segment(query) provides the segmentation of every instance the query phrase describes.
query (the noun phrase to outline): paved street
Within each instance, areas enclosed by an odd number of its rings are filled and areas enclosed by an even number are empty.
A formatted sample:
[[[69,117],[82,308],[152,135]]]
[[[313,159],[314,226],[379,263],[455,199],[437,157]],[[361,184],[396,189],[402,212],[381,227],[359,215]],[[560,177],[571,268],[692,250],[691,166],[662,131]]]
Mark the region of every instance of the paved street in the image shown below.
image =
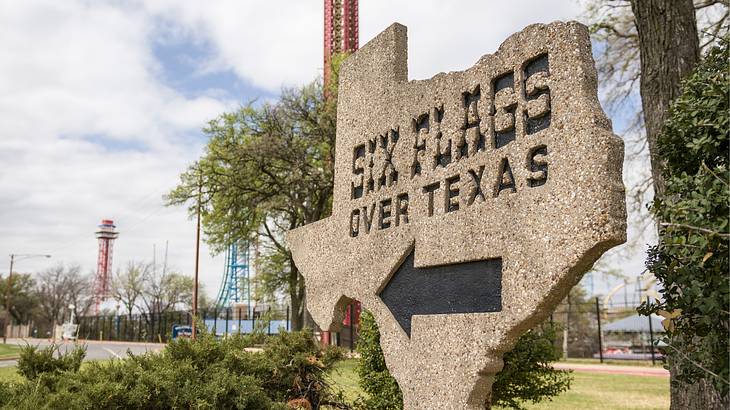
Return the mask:
[[[125,357],[128,350],[135,354],[141,354],[150,351],[159,351],[166,345],[155,343],[114,342],[84,341],[80,341],[79,344],[86,345],[87,349],[86,360],[102,360],[120,357]],[[53,344],[46,339],[8,339],[8,343],[24,346],[28,344],[44,347]],[[61,352],[73,349],[76,344],[72,342],[57,341]],[[17,360],[4,360],[0,362],[0,367],[16,366]]]

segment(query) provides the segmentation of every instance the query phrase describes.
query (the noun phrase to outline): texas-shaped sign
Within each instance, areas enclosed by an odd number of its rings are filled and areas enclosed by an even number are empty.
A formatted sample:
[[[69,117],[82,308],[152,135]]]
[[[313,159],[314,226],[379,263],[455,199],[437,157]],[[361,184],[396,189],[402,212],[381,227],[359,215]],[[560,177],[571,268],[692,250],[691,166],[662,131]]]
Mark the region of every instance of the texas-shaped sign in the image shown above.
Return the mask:
[[[482,409],[488,401],[494,376],[502,368],[502,355],[514,345],[519,335],[543,321],[604,252],[626,240],[625,194],[622,179],[623,147],[598,103],[596,75],[588,32],[581,23],[534,24],[509,37],[494,54],[486,55],[465,71],[436,74],[432,79],[407,81],[407,28],[395,23],[343,62],[339,77],[334,194],[332,216],[287,233],[295,263],[305,277],[308,310],[321,329],[338,330],[346,304],[356,298],[373,314],[379,326],[386,363],[403,392],[405,409]]]

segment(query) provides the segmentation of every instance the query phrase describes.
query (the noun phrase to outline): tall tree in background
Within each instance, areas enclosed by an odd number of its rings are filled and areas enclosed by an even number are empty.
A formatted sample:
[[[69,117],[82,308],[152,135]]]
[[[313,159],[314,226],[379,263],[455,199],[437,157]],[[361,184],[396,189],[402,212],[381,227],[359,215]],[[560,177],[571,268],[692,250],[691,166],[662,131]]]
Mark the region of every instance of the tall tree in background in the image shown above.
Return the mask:
[[[694,68],[699,60],[699,41],[693,0],[630,0],[639,41],[641,68],[640,90],[646,131],[646,137],[650,155],[653,184],[655,195],[660,196],[664,191],[664,184],[662,175],[663,161],[657,150],[657,138],[667,118],[670,104],[680,93],[680,83]]]
[[[192,297],[193,281],[191,277],[163,269],[156,269],[152,266],[142,278],[143,284],[142,292],[139,296],[141,306],[146,320],[151,321],[153,317],[169,311],[176,310],[179,305],[191,306]]]
[[[111,289],[112,297],[124,306],[130,320],[135,309],[141,301],[141,297],[144,291],[145,282],[145,278],[151,270],[151,264],[147,263],[130,261],[124,269],[118,269],[112,280]]]
[[[638,143],[639,148],[648,147],[651,164],[651,177],[648,184],[641,184],[633,189],[636,202],[643,205],[647,186],[651,186],[660,201],[665,192],[664,170],[666,161],[659,152],[657,139],[668,116],[668,109],[673,100],[680,95],[680,83],[694,68],[702,57],[702,51],[716,43],[727,33],[728,9],[726,1],[699,0],[599,0],[589,3],[589,17],[594,20],[594,37],[599,43],[599,70],[604,86],[610,86],[609,101],[618,106],[630,105],[635,83],[639,81],[642,109],[634,124],[636,129],[642,129],[645,124],[645,138]],[[716,403],[712,406],[721,406],[716,399],[718,395],[711,383],[701,377],[696,383],[683,383],[677,377],[676,360],[670,368],[672,375],[672,409],[691,408],[699,403]]]
[[[156,267],[152,263],[130,261],[124,269],[118,269],[112,280],[111,291],[111,297],[124,307],[127,315],[131,320],[135,310],[143,315],[146,321],[153,321],[155,316],[171,311],[180,309],[184,306],[189,307],[192,302],[192,278],[165,268]]]
[[[643,93],[650,93],[641,87],[652,80],[646,79],[642,82],[642,64],[639,33],[630,0],[583,0],[586,10],[584,17],[590,26],[601,90],[602,103],[619,127],[615,130],[623,136],[626,151],[625,168],[631,170],[624,175],[627,186],[627,202],[631,230],[629,242],[616,250],[619,256],[628,257],[635,252],[641,252],[647,241],[652,242],[656,227],[646,205],[651,201],[656,189],[655,183],[662,183],[661,178],[654,179],[654,175],[661,175],[661,163],[652,153],[656,151],[656,130],[648,131],[649,119],[645,120],[642,104],[653,101],[640,98]],[[693,5],[700,55],[713,45],[728,29],[728,7],[722,1],[694,0]],[[601,259],[594,267],[591,276],[597,275],[610,280],[611,275],[626,278],[626,274],[613,270],[613,266],[606,264],[611,260]],[[648,11],[662,11],[651,7],[662,7],[665,2],[635,2]],[[661,31],[650,31],[647,36],[662,36]],[[683,2],[684,16],[690,17],[686,11],[689,2]],[[660,64],[652,67],[656,74],[662,70]],[[666,20],[674,17],[665,15]]]
[[[589,300],[585,289],[580,286],[574,286],[569,293],[553,314],[553,320],[559,325],[555,328],[562,330],[555,339],[556,343],[560,343],[563,355],[563,359],[574,358],[591,357],[594,352],[598,351],[599,347],[594,336],[597,330],[594,323],[591,318],[594,316],[595,305]]]
[[[586,0],[586,18],[591,26],[592,36],[596,44],[597,66],[605,102],[610,112],[623,118],[626,122],[627,155],[631,160],[640,155],[648,149],[651,161],[650,177],[630,188],[634,205],[642,209],[649,199],[645,194],[648,188],[661,181],[661,161],[656,158],[656,138],[666,117],[666,111],[672,99],[678,95],[680,79],[687,75],[697,63],[703,52],[713,45],[728,32],[729,13],[726,1],[707,0]],[[641,17],[640,22],[635,13],[635,8]],[[661,187],[653,189],[660,193]]]
[[[61,323],[69,305],[75,302],[74,297],[81,299],[82,295],[86,294],[89,299],[91,297],[87,292],[91,289],[89,277],[85,279],[80,273],[81,269],[78,265],[66,266],[59,264],[40,273],[37,278],[37,286],[36,290],[39,302],[39,318],[52,328]]]
[[[73,306],[71,309],[75,318],[87,315],[90,311],[95,302],[93,291],[93,273],[88,275],[82,275],[80,269],[70,269],[66,277],[66,289],[69,306]]]
[[[26,324],[32,319],[37,312],[39,301],[38,296],[35,291],[35,283],[30,274],[20,274],[14,271],[13,275],[10,293],[12,303],[11,314],[13,321],[17,323]],[[5,300],[7,283],[8,283],[7,276],[0,278],[0,302],[3,308],[7,305]]]
[[[198,185],[202,187],[202,221],[206,240],[214,251],[221,252],[234,240],[258,240],[264,260],[258,272],[266,288],[284,290],[290,296],[292,313],[292,329],[302,329],[305,312],[305,288],[304,279],[293,262],[290,252],[283,240],[283,233],[289,230],[318,220],[330,214],[333,186],[336,99],[330,96],[325,100],[321,82],[315,82],[301,88],[284,90],[276,103],[249,104],[234,112],[224,114],[209,123],[204,130],[209,139],[205,152],[200,159],[181,175],[181,183],[166,197],[169,205],[188,204],[191,216],[197,211]]]

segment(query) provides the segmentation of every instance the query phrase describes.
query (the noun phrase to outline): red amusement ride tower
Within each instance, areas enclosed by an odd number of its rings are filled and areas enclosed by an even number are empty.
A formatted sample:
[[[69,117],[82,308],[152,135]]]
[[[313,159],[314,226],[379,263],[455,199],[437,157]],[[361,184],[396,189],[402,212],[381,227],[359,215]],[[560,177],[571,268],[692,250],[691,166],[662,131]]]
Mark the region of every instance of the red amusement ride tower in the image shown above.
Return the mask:
[[[119,234],[115,229],[116,228],[112,220],[102,220],[98,230],[95,234],[98,239],[99,246],[97,267],[97,271],[94,283],[95,313],[98,314],[100,305],[108,296],[109,292],[109,287],[112,271],[113,242],[117,238]]]
[[[357,50],[359,46],[358,0],[324,0],[324,84],[328,85],[331,77],[331,66],[332,58],[335,54],[342,53],[351,53]]]

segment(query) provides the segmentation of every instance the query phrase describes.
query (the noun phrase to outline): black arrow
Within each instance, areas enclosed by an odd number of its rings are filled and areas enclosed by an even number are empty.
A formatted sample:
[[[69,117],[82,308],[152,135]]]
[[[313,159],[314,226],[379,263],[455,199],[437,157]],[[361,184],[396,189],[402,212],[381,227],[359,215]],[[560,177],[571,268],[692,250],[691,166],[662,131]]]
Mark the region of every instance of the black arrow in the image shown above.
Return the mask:
[[[391,278],[379,295],[381,299],[389,309],[409,338],[411,334],[411,319],[413,315],[495,312],[501,311],[501,282],[502,262],[501,258],[418,269],[414,267],[414,252],[412,251]]]

